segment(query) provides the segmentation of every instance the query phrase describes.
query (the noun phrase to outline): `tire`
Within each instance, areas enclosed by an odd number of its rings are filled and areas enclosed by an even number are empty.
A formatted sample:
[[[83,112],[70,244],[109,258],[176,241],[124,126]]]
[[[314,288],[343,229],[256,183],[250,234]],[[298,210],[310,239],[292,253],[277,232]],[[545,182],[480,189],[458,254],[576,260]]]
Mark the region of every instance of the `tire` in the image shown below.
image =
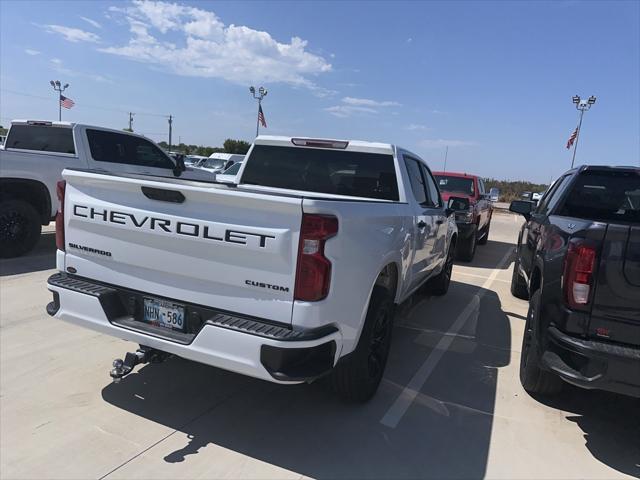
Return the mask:
[[[474,256],[476,248],[478,232],[477,228],[475,225],[471,235],[465,239],[458,241],[457,254],[457,258],[465,262],[471,262]]]
[[[394,306],[391,293],[385,288],[376,286],[373,291],[364,326],[355,350],[340,361],[331,374],[330,381],[334,390],[344,401],[362,403],[369,400],[377,390],[383,375],[387,360],[391,342],[393,324]]]
[[[427,286],[430,293],[439,296],[445,295],[447,292],[450,284],[454,258],[455,244],[454,245],[450,245],[443,269],[437,276],[430,280]]]
[[[21,200],[5,200],[0,203],[0,258],[11,258],[23,255],[34,248],[40,236],[42,226],[39,214],[33,206],[26,202]]]
[[[521,383],[526,392],[531,394],[550,395],[558,393],[562,388],[563,382],[558,376],[553,373],[541,369],[540,364],[540,349],[539,324],[541,297],[541,293],[538,289],[531,297],[523,338],[521,353],[519,374]]]
[[[483,232],[482,237],[478,240],[478,244],[481,245],[486,245],[488,241],[490,229],[490,219],[489,222],[485,228]]]
[[[514,263],[511,282],[511,291],[512,295],[516,297],[525,300],[529,300],[529,295],[527,286],[525,280],[519,272],[519,259],[517,251],[516,256]]]

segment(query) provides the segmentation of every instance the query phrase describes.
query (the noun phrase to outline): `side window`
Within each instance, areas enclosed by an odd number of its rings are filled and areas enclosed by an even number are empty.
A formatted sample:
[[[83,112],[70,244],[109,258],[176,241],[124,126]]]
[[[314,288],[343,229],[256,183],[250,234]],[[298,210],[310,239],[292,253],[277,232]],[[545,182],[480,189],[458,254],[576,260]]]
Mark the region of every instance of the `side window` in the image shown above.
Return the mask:
[[[414,159],[405,156],[405,162],[413,193],[417,203],[422,204],[426,203],[427,199],[426,192],[426,188],[420,167],[419,162]]]
[[[100,162],[117,163],[147,167],[173,169],[174,164],[157,146],[145,139],[135,136],[99,130],[87,129],[87,136],[92,158],[96,161]]]
[[[567,175],[557,180],[547,193],[541,200],[536,211],[537,214],[546,215],[559,201],[570,182],[569,179],[570,175]]]
[[[75,154],[75,149],[73,139],[73,133],[71,128],[37,125],[12,125],[4,148],[8,148],[58,153]]]
[[[426,181],[430,205],[437,208],[441,207],[442,205],[441,199],[438,187],[437,188],[436,183],[431,173],[428,168],[421,164],[423,174]]]
[[[478,178],[479,189],[479,193],[480,195],[484,195],[485,193],[485,188],[483,180],[480,178]]]

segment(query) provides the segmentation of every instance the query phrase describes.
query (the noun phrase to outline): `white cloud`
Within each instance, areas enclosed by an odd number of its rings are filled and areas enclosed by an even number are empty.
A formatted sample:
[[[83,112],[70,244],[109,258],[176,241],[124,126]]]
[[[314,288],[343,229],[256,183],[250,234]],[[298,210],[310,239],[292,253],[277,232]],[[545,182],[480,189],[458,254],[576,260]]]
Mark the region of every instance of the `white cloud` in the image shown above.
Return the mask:
[[[231,24],[226,26],[214,12],[195,7],[175,3],[134,1],[132,5],[125,7],[109,7],[110,12],[123,18],[129,25],[130,37],[126,45],[103,47],[101,51],[138,61],[161,66],[178,74],[189,76],[219,78],[243,85],[258,83],[280,82],[308,88],[319,97],[336,93],[314,84],[313,77],[332,70],[332,66],[323,57],[310,52],[306,41],[294,36],[288,43],[279,42],[267,32],[255,30],[249,27]],[[162,38],[164,34],[171,35],[171,40],[175,42],[177,32],[182,43],[178,45]]]
[[[431,111],[433,112],[431,113],[436,114],[444,114],[442,115],[449,113],[447,112],[435,109]]]
[[[352,105],[374,107],[402,106],[399,102],[392,101],[378,101],[370,99],[350,97],[343,97],[342,102],[348,105]]]
[[[401,106],[400,103],[392,101],[378,101],[370,99],[350,97],[346,97],[342,98],[342,104],[329,107],[324,109],[324,110],[337,117],[346,118],[354,115],[371,114],[376,114],[380,113],[380,108],[385,107],[394,107]],[[397,114],[396,112],[392,112],[392,114]]]
[[[336,117],[345,118],[350,117],[356,114],[376,114],[379,112],[373,108],[367,107],[348,105],[338,105],[330,107],[323,109]]]
[[[102,29],[102,25],[98,22],[90,18],[82,16],[80,16],[80,18],[91,25],[95,28],[100,29]]]
[[[42,53],[39,51],[28,48],[24,50],[26,54],[33,56],[39,55]]]
[[[449,147],[465,147],[478,146],[477,142],[461,140],[451,139],[426,139],[419,142],[419,145],[424,148],[431,149],[435,149]]]
[[[414,131],[424,131],[431,130],[428,126],[420,124],[409,124],[406,128],[407,130]]]
[[[58,58],[51,58],[50,60],[52,68],[58,73],[72,77],[81,78],[87,78],[97,82],[106,83],[112,83],[111,80],[101,75],[93,73],[88,73],[76,71],[65,67],[63,61]]]
[[[49,33],[58,34],[64,37],[67,41],[74,42],[84,42],[97,43],[100,41],[100,37],[94,33],[75,28],[52,24],[48,25],[43,25],[44,29]]]

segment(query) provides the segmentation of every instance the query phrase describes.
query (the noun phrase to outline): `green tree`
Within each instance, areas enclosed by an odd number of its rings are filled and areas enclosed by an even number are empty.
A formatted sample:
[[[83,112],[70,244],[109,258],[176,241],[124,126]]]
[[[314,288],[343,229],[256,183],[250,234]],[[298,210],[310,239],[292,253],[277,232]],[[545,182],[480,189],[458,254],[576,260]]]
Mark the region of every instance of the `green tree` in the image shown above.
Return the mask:
[[[224,149],[224,152],[228,153],[241,154],[246,154],[250,148],[251,144],[243,140],[236,140],[228,138],[224,141],[223,145]]]
[[[0,135],[5,136],[7,135],[8,129],[4,128],[1,124],[0,127]]]

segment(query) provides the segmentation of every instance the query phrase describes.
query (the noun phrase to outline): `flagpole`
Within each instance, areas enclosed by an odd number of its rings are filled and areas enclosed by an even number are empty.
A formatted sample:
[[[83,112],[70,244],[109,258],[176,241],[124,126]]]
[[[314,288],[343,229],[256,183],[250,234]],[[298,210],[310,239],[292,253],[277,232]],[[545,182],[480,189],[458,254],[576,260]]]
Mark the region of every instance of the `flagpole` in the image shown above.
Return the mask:
[[[258,107],[256,125],[256,138],[259,134],[260,119],[261,103],[262,99],[266,96],[268,92],[265,88],[261,86],[256,90],[254,86],[249,86],[249,90],[252,95],[254,99],[258,100]]]
[[[58,98],[59,114],[59,121],[61,121],[61,117],[62,97],[62,92],[63,92],[69,87],[69,83],[62,85],[62,83],[58,80],[52,80],[51,79],[50,84],[53,88],[59,94]]]
[[[259,136],[259,132],[260,118],[259,114],[261,106],[261,98],[258,98],[258,108],[256,124],[256,137]]]
[[[576,109],[580,110],[580,116],[578,126],[576,130],[576,134],[575,143],[572,160],[571,168],[574,168],[574,164],[575,160],[578,143],[580,135],[583,116],[585,111],[590,109],[592,105],[596,103],[596,96],[591,96],[585,100],[580,98],[580,96],[576,95],[572,98],[572,102],[576,105]]]
[[[584,113],[584,109],[582,109],[580,114],[579,123],[578,125],[576,137],[574,149],[572,160],[571,168],[574,168],[574,165],[577,148],[580,135],[581,126]]]

